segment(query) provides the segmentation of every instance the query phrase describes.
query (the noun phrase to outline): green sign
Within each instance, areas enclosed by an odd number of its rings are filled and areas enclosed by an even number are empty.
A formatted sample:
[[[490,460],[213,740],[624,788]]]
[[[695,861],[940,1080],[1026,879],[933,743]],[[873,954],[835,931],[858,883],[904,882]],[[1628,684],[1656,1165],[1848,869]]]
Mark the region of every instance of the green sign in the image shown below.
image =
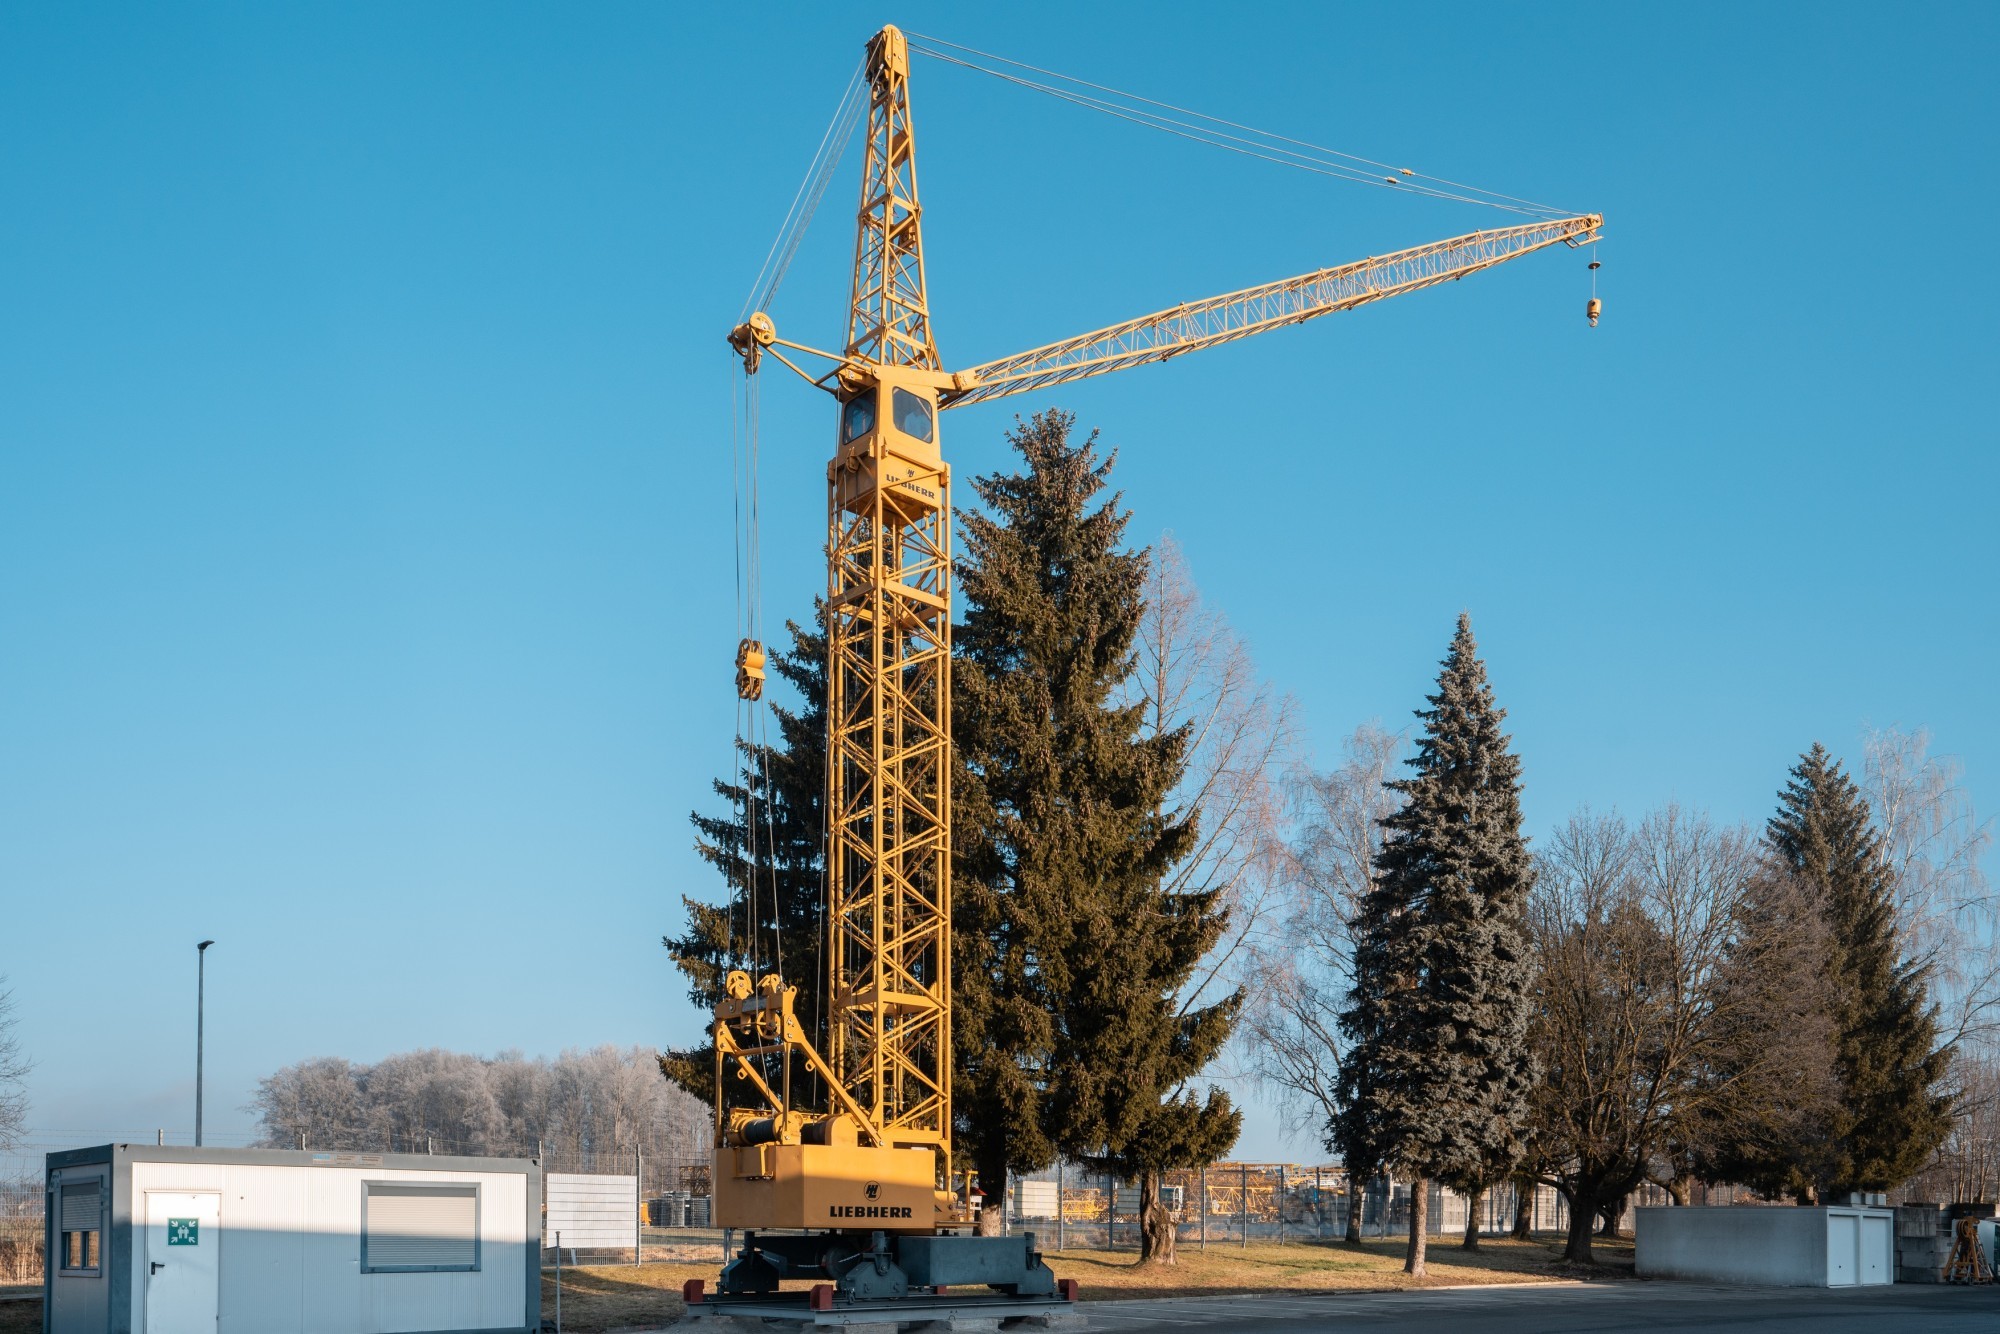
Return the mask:
[[[167,1240],[169,1245],[198,1245],[198,1218],[169,1218],[168,1223],[168,1235]]]

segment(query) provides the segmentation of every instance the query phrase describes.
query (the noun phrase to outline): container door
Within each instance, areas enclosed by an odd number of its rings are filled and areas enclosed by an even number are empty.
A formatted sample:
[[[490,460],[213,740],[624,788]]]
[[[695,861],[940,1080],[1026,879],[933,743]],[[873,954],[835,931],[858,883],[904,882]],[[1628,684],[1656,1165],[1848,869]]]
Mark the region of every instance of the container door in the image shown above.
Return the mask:
[[[145,1334],[215,1334],[218,1317],[219,1263],[219,1193],[147,1192]]]
[[[1830,1287],[1854,1286],[1857,1281],[1857,1264],[1860,1241],[1859,1230],[1859,1218],[1855,1213],[1828,1212],[1827,1219],[1827,1280]]]
[[[1892,1282],[1893,1249],[1894,1245],[1892,1218],[1878,1215],[1863,1215],[1860,1219],[1860,1265],[1859,1282],[1864,1285],[1888,1284]]]

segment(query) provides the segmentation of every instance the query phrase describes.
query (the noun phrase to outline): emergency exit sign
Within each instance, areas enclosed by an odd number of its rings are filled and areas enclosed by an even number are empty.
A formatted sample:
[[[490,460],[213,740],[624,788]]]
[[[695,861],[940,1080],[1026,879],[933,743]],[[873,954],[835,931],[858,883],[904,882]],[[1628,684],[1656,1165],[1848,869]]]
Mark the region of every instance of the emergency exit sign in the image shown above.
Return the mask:
[[[168,1245],[198,1245],[198,1218],[169,1218],[168,1223]]]

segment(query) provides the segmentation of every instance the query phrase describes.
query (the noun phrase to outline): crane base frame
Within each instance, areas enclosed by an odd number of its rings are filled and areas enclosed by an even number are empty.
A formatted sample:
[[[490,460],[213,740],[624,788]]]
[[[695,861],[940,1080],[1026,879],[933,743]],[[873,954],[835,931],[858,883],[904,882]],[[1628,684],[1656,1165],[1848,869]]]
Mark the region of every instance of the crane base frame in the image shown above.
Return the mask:
[[[949,1233],[901,1234],[885,1232],[752,1233],[745,1233],[741,1249],[722,1271],[718,1301],[787,1300],[778,1290],[784,1280],[832,1280],[825,1288],[826,1299],[843,1307],[889,1303],[900,1312],[911,1304],[941,1299],[940,1290],[970,1289],[981,1297],[954,1297],[950,1301],[989,1300],[1002,1306],[1019,1301],[1060,1301],[1067,1295],[1035,1247],[1033,1233],[994,1237]]]
[[[896,1331],[912,1326],[924,1330],[972,1330],[984,1327],[1005,1331],[1076,1330],[1086,1325],[1075,1301],[1058,1296],[1028,1298],[947,1293],[921,1293],[893,1301],[841,1303],[826,1309],[813,1309],[809,1291],[762,1296],[708,1296],[687,1305],[684,1321],[693,1329],[725,1334],[741,1331],[784,1329],[764,1322],[796,1322],[798,1328],[861,1331]]]

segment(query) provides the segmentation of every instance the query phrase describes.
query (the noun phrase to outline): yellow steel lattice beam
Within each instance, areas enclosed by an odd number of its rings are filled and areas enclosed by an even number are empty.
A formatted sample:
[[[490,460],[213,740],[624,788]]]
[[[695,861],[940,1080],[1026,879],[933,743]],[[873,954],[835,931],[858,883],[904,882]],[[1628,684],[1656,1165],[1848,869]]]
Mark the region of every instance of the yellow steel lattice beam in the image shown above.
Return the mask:
[[[954,373],[954,386],[940,392],[941,408],[977,402],[1073,381],[1234,341],[1272,328],[1300,322],[1460,278],[1559,243],[1577,246],[1595,238],[1603,218],[1594,214],[1470,234],[1181,305]]]

